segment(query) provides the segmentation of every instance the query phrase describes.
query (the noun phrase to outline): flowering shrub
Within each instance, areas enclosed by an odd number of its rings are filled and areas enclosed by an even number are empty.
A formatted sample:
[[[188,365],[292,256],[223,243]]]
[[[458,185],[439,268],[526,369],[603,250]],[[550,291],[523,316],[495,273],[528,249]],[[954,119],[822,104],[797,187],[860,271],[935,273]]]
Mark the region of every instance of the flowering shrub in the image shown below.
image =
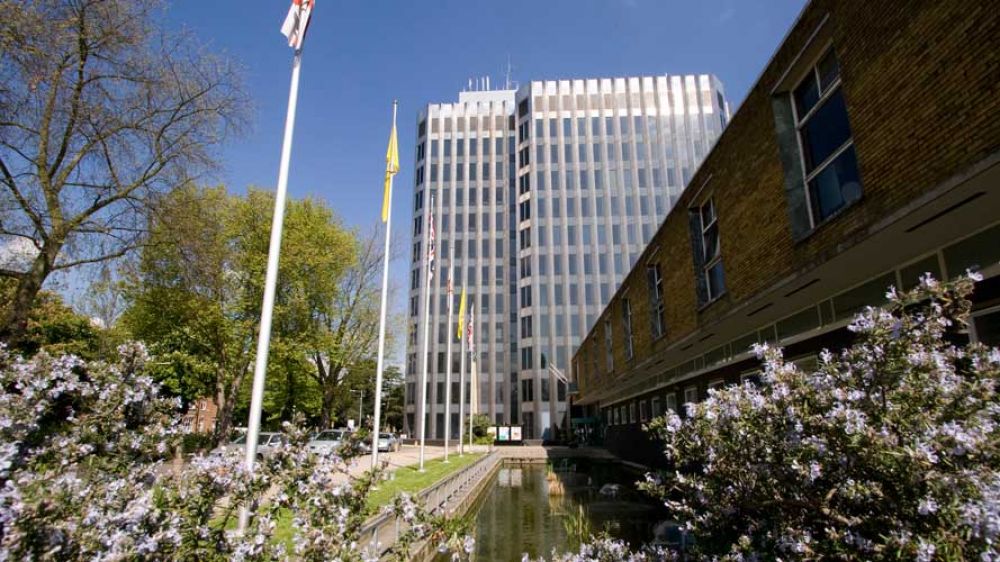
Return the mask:
[[[29,361],[0,350],[0,560],[242,560],[363,560],[376,558],[359,534],[368,515],[364,497],[381,476],[381,470],[370,471],[358,478],[347,478],[349,459],[307,451],[304,432],[286,426],[291,443],[266,456],[251,474],[245,470],[242,454],[197,456],[175,477],[164,464],[182,437],[176,401],[163,397],[150,377],[143,374],[148,357],[143,346],[131,344],[119,347],[120,361],[112,364],[39,354]],[[409,528],[388,552],[389,559],[406,559],[412,544],[425,539],[459,553],[471,552],[471,545],[454,524],[419,507],[410,497],[402,496],[385,509],[399,515]],[[243,535],[233,532],[240,507],[250,505],[251,523]],[[291,541],[276,540],[275,533],[279,521],[291,519]]]
[[[705,401],[688,406],[686,420],[671,412],[649,425],[677,470],[648,475],[643,487],[661,500],[698,540],[692,556],[725,560],[1000,560],[1000,351],[977,344],[958,346],[951,341],[965,326],[974,276],[943,286],[927,276],[915,290],[902,294],[890,289],[888,306],[862,312],[849,328],[856,334],[855,344],[838,354],[823,352],[816,372],[805,372],[783,360],[780,350],[763,345],[756,350],[763,363],[761,385],[745,384],[711,392]]]

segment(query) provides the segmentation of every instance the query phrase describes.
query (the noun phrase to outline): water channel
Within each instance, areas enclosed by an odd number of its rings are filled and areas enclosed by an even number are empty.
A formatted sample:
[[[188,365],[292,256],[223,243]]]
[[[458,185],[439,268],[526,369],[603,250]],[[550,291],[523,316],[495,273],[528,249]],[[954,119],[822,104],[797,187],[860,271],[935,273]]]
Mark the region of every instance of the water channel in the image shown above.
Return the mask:
[[[617,463],[584,459],[562,459],[549,464],[515,464],[502,466],[485,492],[475,516],[476,551],[473,560],[480,562],[519,562],[525,552],[533,558],[542,557],[548,558],[554,549],[560,553],[577,549],[579,536],[606,531],[612,536],[637,545],[652,541],[657,523],[667,519],[663,508],[636,489],[635,482],[642,479],[642,474]]]

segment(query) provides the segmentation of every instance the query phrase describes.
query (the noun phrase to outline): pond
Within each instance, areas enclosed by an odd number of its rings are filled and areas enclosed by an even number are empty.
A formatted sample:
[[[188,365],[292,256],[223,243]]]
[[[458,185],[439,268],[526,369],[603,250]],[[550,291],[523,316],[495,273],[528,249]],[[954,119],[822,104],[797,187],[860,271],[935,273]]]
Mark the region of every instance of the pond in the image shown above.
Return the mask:
[[[636,489],[635,482],[642,479],[642,474],[616,463],[579,459],[555,460],[553,465],[504,465],[496,474],[480,503],[474,524],[476,543],[475,561],[519,562],[525,552],[533,558],[543,556],[547,559],[554,549],[563,552],[577,549],[579,536],[606,531],[612,536],[637,545],[653,540],[655,526],[666,519],[665,509]]]

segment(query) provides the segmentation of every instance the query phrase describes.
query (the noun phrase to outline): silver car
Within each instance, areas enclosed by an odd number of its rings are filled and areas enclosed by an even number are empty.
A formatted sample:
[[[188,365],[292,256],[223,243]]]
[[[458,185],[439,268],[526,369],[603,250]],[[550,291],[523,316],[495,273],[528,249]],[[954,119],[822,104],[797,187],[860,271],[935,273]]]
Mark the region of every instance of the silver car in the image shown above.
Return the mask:
[[[378,441],[378,450],[381,452],[391,452],[398,451],[400,447],[400,442],[394,433],[380,433]]]
[[[342,429],[333,429],[320,432],[309,441],[308,445],[311,450],[319,452],[325,452],[338,449],[349,434],[348,430]]]
[[[287,438],[283,434],[275,432],[262,432],[258,434],[257,455],[259,459],[269,454],[276,448],[287,442]],[[241,452],[245,451],[247,442],[247,435],[243,434],[227,444],[217,449],[223,452],[239,451]]]

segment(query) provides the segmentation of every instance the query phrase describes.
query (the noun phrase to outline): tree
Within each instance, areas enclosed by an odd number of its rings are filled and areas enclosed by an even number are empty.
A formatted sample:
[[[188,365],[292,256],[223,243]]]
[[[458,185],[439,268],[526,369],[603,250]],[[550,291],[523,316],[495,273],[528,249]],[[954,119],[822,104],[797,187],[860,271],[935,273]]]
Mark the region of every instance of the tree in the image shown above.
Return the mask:
[[[45,281],[53,273],[124,256],[141,241],[157,194],[167,193],[213,165],[213,149],[242,123],[246,103],[234,66],[223,58],[202,51],[188,35],[168,35],[154,17],[156,1],[104,0],[40,0],[32,2],[0,0],[0,204],[0,236],[10,240],[28,240],[36,250],[27,270],[4,269],[0,274],[17,282],[12,299],[0,317],[0,336],[12,341],[24,335],[30,310]]]
[[[974,278],[965,278],[944,287],[928,277],[910,293],[889,292],[890,305],[861,313],[850,327],[857,337],[855,344],[838,354],[824,352],[816,372],[805,372],[783,360],[779,350],[762,345],[757,351],[763,362],[762,385],[745,384],[714,392],[702,403],[689,405],[686,420],[671,412],[651,425],[677,471],[648,476],[647,486],[697,538],[696,556],[706,559],[861,560],[997,560],[1000,553],[1000,350],[973,343],[963,347],[954,344],[968,319]]]
[[[235,401],[252,359],[255,314],[240,294],[241,285],[231,246],[235,200],[221,187],[200,189],[188,184],[160,199],[156,220],[152,224],[135,273],[126,280],[128,305],[121,322],[132,337],[150,342],[151,349],[159,358],[152,370],[163,385],[189,403],[201,397],[213,397],[218,408],[215,436],[216,441],[228,438]]]
[[[151,350],[162,359],[155,371],[165,386],[190,401],[203,396],[212,396],[218,407],[215,441],[226,439],[254,357],[274,199],[274,194],[253,188],[243,197],[232,196],[223,188],[199,188],[188,185],[161,199],[159,212],[141,256],[136,277],[129,281],[131,305],[122,320],[134,337],[151,342]],[[290,419],[297,412],[313,417],[319,415],[319,390],[309,377],[313,367],[308,361],[314,336],[314,310],[332,306],[343,273],[353,262],[354,241],[350,233],[341,227],[329,208],[315,200],[289,200],[279,270],[264,417],[274,423]]]
[[[382,409],[384,421],[382,427],[399,430],[403,427],[405,411],[405,385],[402,373],[397,366],[387,366],[383,374],[383,405]]]
[[[93,359],[100,353],[105,334],[87,318],[77,313],[70,307],[66,305],[59,294],[43,290],[38,294],[35,305],[31,310],[27,318],[23,337],[16,341],[12,347],[14,351],[31,356],[43,349],[55,354],[69,353]],[[0,302],[8,302],[16,287],[11,279],[0,279]]]
[[[361,314],[363,308],[358,304],[366,289],[355,289],[355,283],[364,287],[365,279],[357,270],[359,244],[353,233],[344,229],[329,207],[320,201],[307,199],[288,202],[275,302],[272,346],[289,351],[284,357],[300,366],[307,358],[315,368],[317,347],[331,334],[325,320],[333,318],[353,318],[352,314]],[[239,271],[241,310],[253,310],[257,319],[262,298],[274,199],[273,193],[252,189],[245,198],[237,201],[233,235],[235,269]],[[315,401],[315,394],[298,390],[318,387],[322,394],[320,417],[329,404],[323,382],[317,379],[315,384],[297,383],[295,377],[314,373],[270,362],[272,369],[284,368],[276,376],[284,379],[287,392],[278,412],[270,411],[271,418],[285,420],[296,409],[295,400]],[[360,323],[345,324],[339,341],[354,343],[365,337],[367,327]],[[325,380],[342,382],[351,363],[345,361]],[[345,351],[339,355],[346,358],[359,357]]]
[[[375,358],[379,324],[381,280],[384,243],[376,230],[369,235],[359,239],[356,243],[356,260],[340,281],[333,301],[327,304],[317,299],[313,315],[313,329],[315,336],[312,343],[312,361],[315,366],[314,377],[322,391],[321,427],[329,427],[337,408],[337,403],[345,394],[347,375],[362,361]]]

